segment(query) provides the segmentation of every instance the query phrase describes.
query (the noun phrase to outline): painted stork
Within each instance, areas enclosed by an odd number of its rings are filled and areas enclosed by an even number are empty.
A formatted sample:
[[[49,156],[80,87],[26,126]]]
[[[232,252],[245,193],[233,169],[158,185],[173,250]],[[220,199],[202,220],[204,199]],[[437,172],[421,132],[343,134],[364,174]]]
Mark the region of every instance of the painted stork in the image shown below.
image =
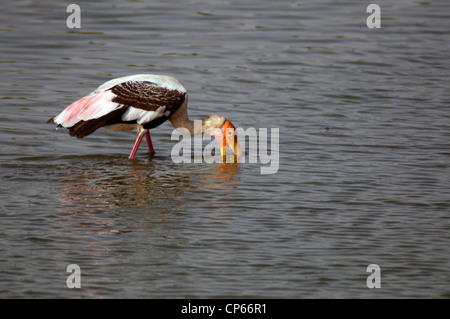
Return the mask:
[[[68,129],[71,136],[82,138],[102,127],[117,131],[126,131],[137,130],[137,137],[129,158],[134,158],[144,136],[146,137],[150,154],[155,154],[149,131],[167,120],[177,129],[184,128],[188,130],[191,135],[198,134],[209,134],[219,141],[221,155],[225,157],[227,145],[231,147],[235,156],[240,156],[242,152],[235,133],[235,126],[223,116],[215,115],[207,116],[201,120],[201,127],[194,126],[194,122],[189,119],[187,111],[188,92],[175,77],[161,75],[139,74],[112,79],[101,85],[93,92],[69,105],[58,115],[49,119],[47,123],[56,123],[58,128],[64,127]]]

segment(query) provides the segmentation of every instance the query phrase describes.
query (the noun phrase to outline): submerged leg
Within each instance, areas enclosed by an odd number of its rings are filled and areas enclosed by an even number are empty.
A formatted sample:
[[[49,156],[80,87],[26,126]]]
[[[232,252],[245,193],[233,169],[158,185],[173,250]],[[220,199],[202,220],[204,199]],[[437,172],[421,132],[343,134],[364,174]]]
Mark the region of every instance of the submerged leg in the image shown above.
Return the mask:
[[[147,140],[147,144],[149,149],[150,155],[153,155],[155,153],[152,143],[151,137],[149,132],[148,130],[145,134],[146,140]]]
[[[130,155],[129,158],[129,159],[133,159],[134,158],[137,151],[144,135],[146,135],[146,133],[144,132],[140,132],[137,137],[134,145]]]

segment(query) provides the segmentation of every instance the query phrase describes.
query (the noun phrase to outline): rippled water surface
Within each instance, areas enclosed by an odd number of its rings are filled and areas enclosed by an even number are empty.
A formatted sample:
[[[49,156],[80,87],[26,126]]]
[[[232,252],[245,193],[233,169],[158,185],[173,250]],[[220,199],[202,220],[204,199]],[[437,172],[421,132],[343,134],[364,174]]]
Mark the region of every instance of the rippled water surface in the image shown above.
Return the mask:
[[[449,60],[450,3],[446,1],[377,1],[381,8],[381,29],[367,28],[367,1],[179,1],[81,1],[81,29],[67,29],[67,4],[55,1],[13,1],[0,11],[1,22],[0,187],[0,298],[49,298],[60,297],[117,298],[264,297],[287,298],[450,298],[450,125]],[[100,130],[82,140],[73,139],[64,131],[45,124],[46,120],[111,78],[138,73],[172,74],[179,78],[189,91],[189,112],[192,120],[209,114],[222,114],[243,128],[279,128],[279,168],[275,174],[260,174],[264,162],[250,163],[250,148],[240,163],[174,163],[170,154],[174,144],[170,122],[151,131],[157,155],[150,157],[142,147],[133,161],[127,159],[135,138],[133,133]],[[67,265],[76,263],[81,269],[81,289],[67,289]],[[369,289],[366,284],[368,264],[381,266],[381,288]]]

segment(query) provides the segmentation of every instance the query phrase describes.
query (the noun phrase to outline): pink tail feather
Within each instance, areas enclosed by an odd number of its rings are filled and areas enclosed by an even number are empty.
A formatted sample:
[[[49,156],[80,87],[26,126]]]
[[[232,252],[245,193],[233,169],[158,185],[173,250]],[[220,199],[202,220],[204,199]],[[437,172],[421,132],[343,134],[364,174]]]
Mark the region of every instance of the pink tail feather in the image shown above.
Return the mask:
[[[76,101],[66,107],[66,109],[53,119],[54,122],[68,128],[73,126],[80,121],[87,121],[93,119],[99,118],[120,108],[121,106],[111,101],[116,96],[110,91],[103,91],[101,92],[95,92]]]

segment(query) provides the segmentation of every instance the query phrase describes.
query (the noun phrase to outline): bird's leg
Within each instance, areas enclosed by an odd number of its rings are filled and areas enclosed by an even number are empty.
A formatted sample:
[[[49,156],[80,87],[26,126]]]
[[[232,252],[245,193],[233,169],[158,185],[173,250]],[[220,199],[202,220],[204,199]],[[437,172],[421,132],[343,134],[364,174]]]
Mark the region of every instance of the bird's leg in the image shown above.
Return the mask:
[[[134,158],[137,151],[144,135],[146,135],[145,131],[141,132],[139,132],[134,145],[130,155],[129,158],[129,159],[133,159]]]
[[[145,134],[145,135],[147,142],[150,154],[151,155],[153,155],[155,153],[152,143],[151,137],[149,131],[149,129]]]

